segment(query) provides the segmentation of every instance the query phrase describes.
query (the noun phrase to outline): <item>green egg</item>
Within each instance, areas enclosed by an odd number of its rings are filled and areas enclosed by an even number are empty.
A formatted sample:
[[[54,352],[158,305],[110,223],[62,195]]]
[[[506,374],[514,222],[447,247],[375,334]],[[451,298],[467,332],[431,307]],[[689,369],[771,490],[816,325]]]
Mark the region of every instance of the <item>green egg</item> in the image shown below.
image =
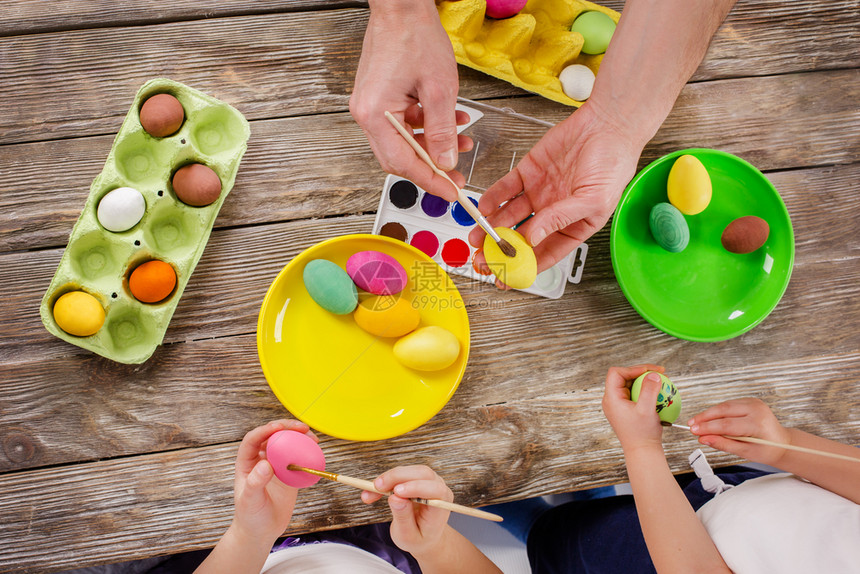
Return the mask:
[[[681,407],[681,398],[676,386],[669,378],[662,374],[658,373],[661,378],[662,384],[660,392],[657,397],[656,410],[659,416],[660,420],[670,423],[675,422],[680,415]],[[637,402],[641,391],[642,383],[646,375],[654,371],[649,371],[639,376],[634,382],[631,389],[631,400]]]
[[[306,288],[312,299],[323,308],[334,314],[342,315],[351,313],[356,307],[358,303],[357,287],[345,270],[334,263],[324,259],[316,259],[309,262],[303,270],[303,280]]]
[[[607,49],[616,27],[615,21],[609,15],[596,11],[587,11],[578,16],[571,27],[571,31],[580,33],[584,39],[584,43],[582,49],[582,53],[595,55],[604,53]]]
[[[663,202],[656,205],[652,208],[649,218],[649,225],[653,238],[663,249],[675,253],[681,252],[687,247],[690,237],[689,227],[683,214],[675,207],[669,203]]]

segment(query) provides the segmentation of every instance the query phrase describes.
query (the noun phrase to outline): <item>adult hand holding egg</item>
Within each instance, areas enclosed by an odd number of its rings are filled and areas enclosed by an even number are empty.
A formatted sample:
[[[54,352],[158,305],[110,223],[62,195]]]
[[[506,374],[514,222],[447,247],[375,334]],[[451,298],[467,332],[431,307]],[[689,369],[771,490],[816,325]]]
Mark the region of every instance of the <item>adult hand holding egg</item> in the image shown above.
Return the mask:
[[[555,264],[602,227],[610,217],[626,184],[634,176],[641,149],[631,145],[621,129],[598,116],[586,102],[577,112],[560,124],[549,130],[512,171],[490,187],[480,200],[479,207],[494,227],[512,227],[534,213],[533,217],[516,229],[535,249],[538,274]],[[469,236],[470,243],[477,247],[483,244],[484,232],[477,227]]]

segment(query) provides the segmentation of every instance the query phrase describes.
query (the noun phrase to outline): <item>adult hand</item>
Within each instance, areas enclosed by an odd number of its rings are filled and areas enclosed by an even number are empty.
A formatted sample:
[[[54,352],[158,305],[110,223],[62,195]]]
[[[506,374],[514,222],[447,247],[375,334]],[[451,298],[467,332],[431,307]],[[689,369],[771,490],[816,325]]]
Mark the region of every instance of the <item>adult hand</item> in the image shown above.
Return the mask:
[[[755,437],[786,444],[791,443],[791,432],[780,424],[768,406],[757,398],[741,398],[720,403],[694,416],[688,423],[693,434],[699,435],[699,442],[725,452],[731,453],[751,461],[776,466],[781,458],[787,451],[779,448],[737,441],[727,438],[722,435]]]
[[[608,371],[602,405],[605,414],[626,453],[635,449],[656,447],[662,451],[662,427],[655,407],[661,386],[661,377],[652,374],[645,377],[637,403],[631,400],[630,390],[633,380],[647,371],[664,372],[664,368],[656,365],[647,364],[631,367],[611,367]]]
[[[235,513],[232,528],[237,530],[244,537],[273,541],[284,532],[290,522],[297,496],[297,489],[288,486],[274,478],[274,472],[271,465],[265,458],[265,444],[269,437],[277,431],[286,430],[307,434],[316,441],[317,439],[306,424],[293,420],[278,420],[257,428],[247,433],[240,444],[235,467],[234,494]]]
[[[468,113],[455,111],[458,88],[458,73],[451,43],[439,19],[435,3],[430,0],[380,0],[370,3],[371,11],[350,103],[350,112],[367,135],[371,148],[385,171],[408,178],[423,189],[452,201],[456,198],[456,192],[450,184],[422,161],[385,117],[384,112],[389,111],[403,124],[416,128],[423,127],[425,134],[416,136],[439,168],[448,172],[456,168],[458,151],[471,149],[471,139],[457,135],[457,123],[468,122]],[[461,187],[464,181],[461,174],[454,172],[452,176]]]
[[[379,490],[392,492],[388,499],[393,518],[390,530],[392,539],[398,547],[414,555],[418,559],[439,549],[444,537],[449,511],[412,502],[410,498],[440,499],[453,502],[453,494],[442,478],[427,466],[414,465],[394,468],[380,475],[374,482],[374,486]],[[382,495],[365,491],[361,494],[363,502],[372,503],[379,499]]]
[[[589,101],[568,118],[548,131],[511,171],[490,187],[479,202],[479,208],[493,226],[512,227],[534,213],[518,230],[535,249],[539,272],[551,267],[604,226],[613,212],[624,189],[635,173],[642,146],[619,125]],[[484,232],[477,228],[471,232],[469,239],[474,246],[482,246]]]

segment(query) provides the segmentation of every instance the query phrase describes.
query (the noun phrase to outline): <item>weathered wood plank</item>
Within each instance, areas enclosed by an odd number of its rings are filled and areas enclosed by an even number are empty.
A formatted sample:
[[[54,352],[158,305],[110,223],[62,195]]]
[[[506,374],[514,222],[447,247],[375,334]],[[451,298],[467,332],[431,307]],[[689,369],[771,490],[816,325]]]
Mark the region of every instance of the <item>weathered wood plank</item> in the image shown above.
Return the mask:
[[[76,1],[5,0],[3,10],[0,14],[0,36],[6,36],[41,33],[68,30],[134,25],[138,26],[176,21],[230,17],[253,14],[266,14],[295,12],[345,7],[366,6],[368,2],[360,0],[255,0],[251,2],[244,0],[175,0],[168,3],[158,0],[141,0],[131,3]]]
[[[366,9],[341,9],[298,14],[273,14],[67,32],[0,38],[0,115],[0,143],[115,133],[138,86],[151,77],[166,76],[191,85],[238,107],[250,120],[346,110],[368,15]],[[858,33],[857,4],[852,0],[824,3],[790,2],[751,3],[736,13],[718,34],[695,80],[857,67],[860,55],[851,43]],[[475,99],[524,93],[510,85],[461,67],[461,94]],[[726,96],[737,100],[737,92]],[[741,98],[742,105],[752,98]]]
[[[860,113],[854,103],[860,99],[860,71],[850,70],[752,79],[727,80],[690,84],[685,88],[672,114],[643,153],[640,167],[668,152],[690,147],[714,147],[740,156],[766,171],[860,162]],[[239,170],[235,186],[220,212],[216,226],[230,226],[375,211],[384,178],[362,132],[347,113],[253,122],[249,146]],[[96,175],[100,172],[112,144],[112,135],[68,140],[0,146],[0,251],[64,246]],[[561,121],[570,111],[549,105],[542,98],[490,100],[496,106],[512,106],[519,112],[553,122]],[[848,179],[831,182],[819,180],[808,182],[813,190],[837,186],[836,194],[852,184]],[[729,95],[744,92],[744,102]]]
[[[232,467],[237,444],[228,444],[0,475],[0,523],[19,543],[0,547],[0,571],[52,570],[212,546],[227,527],[232,513]],[[350,475],[371,477],[396,464],[429,464],[447,479],[459,503],[478,505],[626,481],[621,449],[599,409],[603,378],[587,386],[575,378],[567,392],[530,399],[511,398],[492,407],[465,403],[456,396],[437,417],[412,433],[386,441],[357,444],[321,436],[329,467]],[[801,365],[784,361],[700,372],[676,379],[682,387],[687,415],[725,398],[754,395],[768,402],[784,423],[840,441],[856,443],[860,434],[860,420],[856,417],[860,388],[855,382],[859,354],[853,354],[824,356]],[[302,491],[289,532],[293,533],[380,521],[390,518],[384,505],[364,506],[354,491],[338,485],[324,483]],[[674,429],[667,431],[663,440],[674,472],[687,471],[686,456],[697,444]],[[263,421],[258,414],[233,422],[239,434]],[[734,457],[709,451],[709,459],[720,465],[736,462]],[[834,405],[835,412],[824,412],[815,405]],[[84,521],[88,527],[84,536],[78,527]]]

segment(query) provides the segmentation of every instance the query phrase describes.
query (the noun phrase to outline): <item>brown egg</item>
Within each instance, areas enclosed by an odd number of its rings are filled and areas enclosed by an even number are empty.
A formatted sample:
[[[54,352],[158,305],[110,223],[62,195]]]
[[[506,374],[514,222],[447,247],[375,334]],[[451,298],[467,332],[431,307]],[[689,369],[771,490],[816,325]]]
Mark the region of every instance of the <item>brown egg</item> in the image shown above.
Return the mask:
[[[769,226],[767,222],[761,218],[756,216],[746,216],[735,219],[725,229],[722,235],[721,240],[723,247],[728,251],[738,254],[745,254],[753,252],[763,246],[769,235]]]
[[[173,189],[178,199],[184,203],[197,207],[207,206],[218,199],[222,188],[220,179],[216,172],[207,166],[199,163],[192,163],[184,166],[175,172],[172,179]]]
[[[152,96],[146,100],[140,110],[139,116],[141,125],[145,131],[154,137],[162,138],[176,133],[181,127],[185,117],[183,108],[179,100],[170,94],[163,93]]]

